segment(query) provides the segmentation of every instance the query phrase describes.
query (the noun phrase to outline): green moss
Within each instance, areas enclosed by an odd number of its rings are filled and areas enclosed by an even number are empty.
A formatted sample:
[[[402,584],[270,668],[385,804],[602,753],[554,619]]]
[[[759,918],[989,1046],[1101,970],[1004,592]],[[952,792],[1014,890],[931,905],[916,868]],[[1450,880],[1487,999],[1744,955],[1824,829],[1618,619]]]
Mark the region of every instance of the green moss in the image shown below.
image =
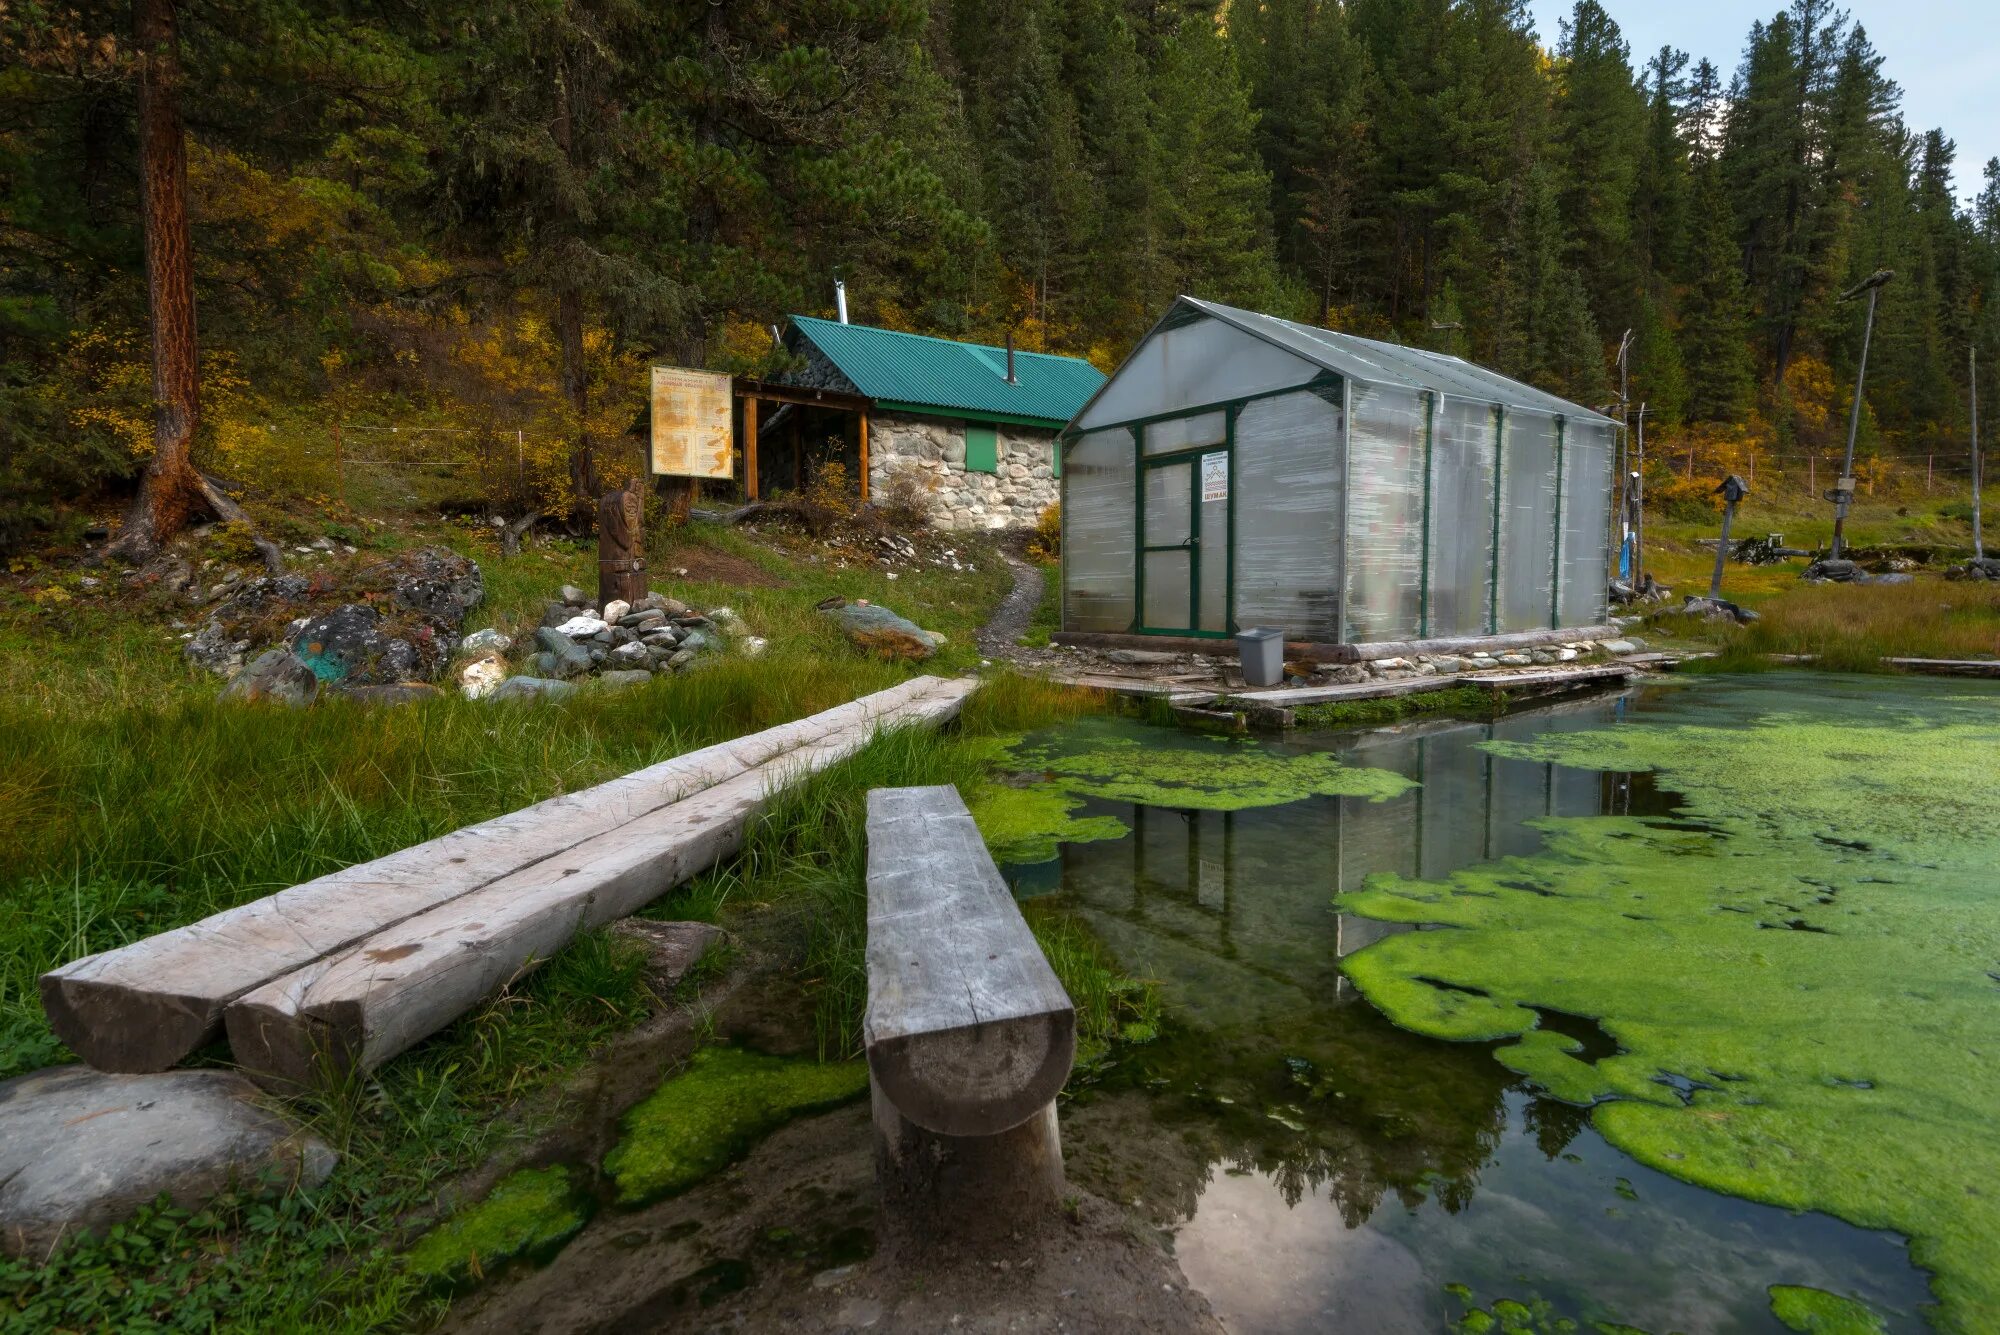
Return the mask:
[[[866,1064],[856,1061],[827,1064],[768,1056],[739,1049],[718,1047],[699,1050],[686,1068],[631,1110],[623,1120],[624,1137],[605,1158],[604,1169],[614,1181],[619,1205],[638,1206],[681,1192],[742,1156],[757,1141],[796,1116],[831,1108],[860,1094],[867,1086]]]
[[[1818,1335],[1882,1335],[1886,1328],[1881,1318],[1860,1302],[1811,1287],[1775,1285],[1769,1289],[1772,1314],[1790,1330],[1801,1332],[1814,1332]]]
[[[460,1211],[422,1237],[407,1253],[406,1261],[411,1272],[448,1287],[478,1280],[497,1267],[514,1258],[547,1261],[582,1228],[586,1217],[565,1167],[520,1170],[503,1179],[480,1203]]]
[[[1413,781],[1388,771],[1350,766],[1325,751],[1292,751],[1248,739],[1214,738],[1163,730],[1123,720],[1090,718],[1057,733],[1035,735],[1010,749],[1012,757],[1022,768],[1042,772],[1058,787],[1074,795],[1171,808],[1230,811],[1281,804],[1316,796],[1351,796],[1383,801],[1414,787]]]
[[[1500,698],[1496,690],[1468,685],[1459,685],[1405,695],[1373,699],[1333,702],[1304,706],[1295,711],[1295,725],[1302,728],[1327,728],[1360,727],[1386,723],[1413,716],[1444,715],[1485,718],[1494,714]]]
[[[1379,876],[1338,903],[1370,917],[1459,928],[1394,935],[1345,961],[1346,972],[1399,1024],[1453,1040],[1519,1037],[1498,1056],[1565,1099],[1596,1104],[1593,1119],[1608,1139],[1650,1166],[1717,1190],[1909,1235],[1913,1259],[1934,1272],[1942,1326],[1967,1330],[2000,1304],[2000,1148],[1989,1134],[1992,1096],[2000,1081],[2000,898],[1992,892],[1994,850],[2000,847],[1999,717],[1993,693],[1937,684],[1813,681],[1776,673],[1753,682],[1711,682],[1616,730],[1559,734],[1493,750],[1602,770],[1654,769],[1660,787],[1686,794],[1687,821],[1605,817],[1540,821],[1549,842],[1541,854],[1463,871],[1440,885]],[[1539,1032],[1533,1006],[1595,1018],[1621,1050],[1589,1066],[1560,1038]]]
[[[1129,830],[1123,822],[1112,816],[1081,817],[1074,814],[1084,801],[1056,787],[1041,785],[1026,787],[990,782],[973,793],[970,809],[994,858],[1001,863],[1030,864],[1054,860],[1060,844],[1122,838]]]

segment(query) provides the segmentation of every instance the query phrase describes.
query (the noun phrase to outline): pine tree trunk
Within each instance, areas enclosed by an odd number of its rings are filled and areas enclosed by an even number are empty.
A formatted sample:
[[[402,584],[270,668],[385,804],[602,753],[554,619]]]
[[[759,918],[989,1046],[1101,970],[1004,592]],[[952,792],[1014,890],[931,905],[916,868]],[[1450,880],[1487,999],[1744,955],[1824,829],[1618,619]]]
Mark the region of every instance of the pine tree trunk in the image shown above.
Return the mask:
[[[594,456],[594,443],[587,424],[587,382],[583,330],[583,305],[581,292],[568,285],[559,293],[557,319],[562,359],[562,390],[577,420],[577,434],[572,447],[569,464],[573,503],[580,513],[592,513],[596,503],[598,487]]]
[[[117,548],[130,555],[144,556],[175,535],[191,515],[209,508],[208,489],[192,464],[191,448],[199,416],[197,356],[190,231],[187,212],[185,132],[180,109],[181,72],[177,41],[177,0],[137,0],[134,22],[140,73],[138,100],[142,210],[155,408],[154,451]]]

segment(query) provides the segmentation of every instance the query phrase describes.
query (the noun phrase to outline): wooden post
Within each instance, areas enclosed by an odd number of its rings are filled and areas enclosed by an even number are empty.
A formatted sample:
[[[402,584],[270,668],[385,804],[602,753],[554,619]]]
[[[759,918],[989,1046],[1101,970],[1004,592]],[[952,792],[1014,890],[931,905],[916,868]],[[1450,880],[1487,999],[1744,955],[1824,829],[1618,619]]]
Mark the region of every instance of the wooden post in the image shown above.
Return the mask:
[[[1072,1070],[1075,1047],[1075,1010],[1021,915],[956,789],[944,786],[873,790],[868,796],[868,1004],[863,1033],[870,1075],[878,1168],[889,1225],[913,1238],[993,1236],[1052,1222],[1065,1185],[1053,1102]]]
[[[643,508],[643,480],[635,476],[623,488],[603,494],[598,505],[599,574],[599,608],[615,600],[635,603],[646,596],[647,588],[641,528]]]
[[[862,410],[858,416],[859,496],[864,503],[870,499],[870,464],[869,417],[866,410]]]
[[[793,405],[790,417],[789,437],[794,456],[795,492],[803,493],[805,485],[803,421],[803,408],[798,405]]]
[[[744,398],[744,424],[745,440],[744,449],[746,500],[753,501],[759,500],[758,459],[758,401],[754,396]]]

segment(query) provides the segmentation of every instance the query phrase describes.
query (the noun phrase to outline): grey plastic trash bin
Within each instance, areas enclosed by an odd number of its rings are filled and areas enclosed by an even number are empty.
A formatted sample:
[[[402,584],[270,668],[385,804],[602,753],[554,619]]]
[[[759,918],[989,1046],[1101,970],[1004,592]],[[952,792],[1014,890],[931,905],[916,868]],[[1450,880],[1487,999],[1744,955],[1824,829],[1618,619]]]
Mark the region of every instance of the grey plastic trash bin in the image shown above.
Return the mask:
[[[1284,633],[1281,629],[1265,628],[1245,628],[1236,635],[1244,683],[1249,686],[1276,686],[1283,680]]]

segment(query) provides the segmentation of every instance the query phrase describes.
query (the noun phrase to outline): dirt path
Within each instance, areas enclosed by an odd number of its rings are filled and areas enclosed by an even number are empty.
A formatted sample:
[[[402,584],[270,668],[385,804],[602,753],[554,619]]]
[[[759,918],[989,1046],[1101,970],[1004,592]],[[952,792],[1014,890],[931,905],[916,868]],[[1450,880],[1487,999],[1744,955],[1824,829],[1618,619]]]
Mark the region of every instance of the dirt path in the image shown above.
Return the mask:
[[[1034,651],[1027,651],[1017,643],[1026,632],[1043,594],[1045,577],[1041,568],[1003,550],[1002,554],[1013,576],[1013,587],[978,633],[977,642],[982,653],[995,660],[1015,661]]]

